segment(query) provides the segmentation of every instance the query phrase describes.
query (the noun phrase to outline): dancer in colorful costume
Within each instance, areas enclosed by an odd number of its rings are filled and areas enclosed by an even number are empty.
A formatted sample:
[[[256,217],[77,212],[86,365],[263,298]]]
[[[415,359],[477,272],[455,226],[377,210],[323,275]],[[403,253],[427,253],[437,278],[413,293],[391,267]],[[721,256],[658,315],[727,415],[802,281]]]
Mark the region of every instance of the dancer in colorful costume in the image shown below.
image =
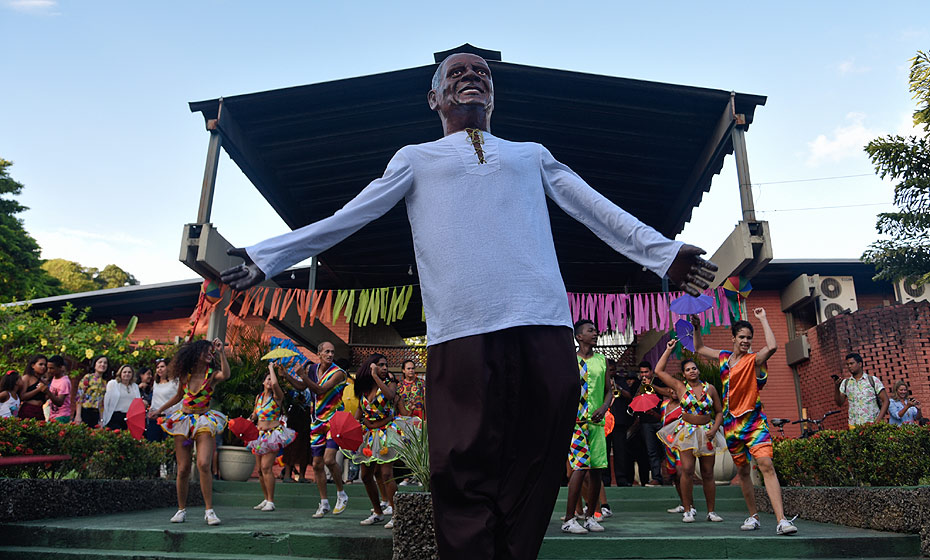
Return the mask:
[[[438,113],[445,136],[435,141],[402,147],[387,165],[384,176],[373,181],[334,215],[247,248],[230,249],[229,254],[243,259],[245,263],[222,272],[222,281],[242,291],[306,258],[324,252],[404,200],[411,227],[430,346],[426,396],[429,421],[431,484],[439,556],[446,560],[485,558],[536,558],[557,498],[578,402],[578,376],[571,331],[571,315],[553,241],[547,197],[621,253],[660,276],[666,275],[694,296],[708,287],[716,266],[699,257],[705,251],[665,237],[603,197],[539,143],[510,141],[492,135],[489,124],[494,107],[494,86],[488,62],[475,54],[455,53],[438,64],[426,99],[430,108]],[[534,430],[526,431],[522,411],[533,411]]]
[[[256,457],[256,465],[264,499],[252,509],[263,511],[275,511],[274,496],[275,479],[272,470],[278,451],[292,443],[296,437],[296,432],[282,424],[284,394],[279,384],[275,370],[275,365],[269,362],[268,367],[269,372],[263,382],[263,392],[257,395],[250,420],[256,423],[259,430],[259,437],[246,445]]]
[[[683,360],[682,366],[685,383],[666,372],[668,360],[678,341],[673,339],[667,343],[667,347],[655,368],[656,375],[670,388],[675,391],[682,410],[678,420],[664,426],[657,434],[658,438],[668,448],[678,451],[681,466],[678,478],[683,516],[682,521],[686,523],[694,522],[693,480],[696,458],[700,463],[702,484],[708,510],[707,521],[720,522],[724,520],[715,511],[715,500],[716,488],[714,478],[715,453],[726,445],[720,429],[723,419],[721,400],[714,387],[700,380],[700,372],[694,360]]]
[[[307,390],[313,395],[313,411],[310,429],[310,441],[314,475],[321,499],[319,507],[312,517],[321,518],[331,511],[335,515],[341,514],[347,506],[348,497],[344,490],[341,467],[336,461],[338,446],[332,438],[329,429],[329,422],[336,411],[344,411],[342,396],[346,385],[347,375],[341,368],[333,363],[335,348],[331,342],[321,342],[317,348],[320,361],[317,365],[306,363],[295,370],[300,379],[287,378],[298,390]],[[324,467],[329,470],[337,490],[337,499],[335,508],[331,509],[328,498],[327,483]]]
[[[201,490],[205,505],[205,520],[210,526],[221,523],[212,506],[212,463],[215,450],[215,437],[223,431],[227,422],[226,415],[210,409],[210,403],[215,386],[230,377],[230,370],[223,343],[219,338],[211,342],[203,340],[186,343],[180,348],[169,366],[173,376],[179,380],[178,390],[174,397],[159,407],[150,409],[148,418],[157,418],[167,409],[180,402],[182,407],[163,419],[162,428],[166,433],[174,436],[176,457],[178,466],[176,485],[179,509],[169,521],[179,523],[186,521],[186,505],[192,458],[192,442],[196,444],[198,470]],[[215,366],[219,360],[219,369]]]
[[[766,346],[756,353],[750,352],[754,331],[751,323],[742,320],[734,322],[731,328],[733,339],[733,351],[718,351],[704,346],[699,326],[694,329],[694,343],[696,352],[706,357],[718,360],[723,390],[723,424],[726,443],[738,470],[742,492],[750,515],[741,526],[741,530],[753,530],[761,528],[750,473],[749,456],[753,457],[763,478],[767,494],[778,522],[776,528],[776,535],[790,535],[798,532],[794,524],[784,516],[781,487],[776,475],[773,463],[773,447],[766,417],[764,413],[759,392],[767,380],[766,361],[777,351],[777,341],[767,319],[765,310],[760,307],[753,310],[754,315],[762,324]]]
[[[568,487],[567,514],[560,530],[567,533],[580,534],[605,531],[595,518],[595,512],[599,512],[599,501],[602,479],[602,470],[608,467],[604,418],[612,401],[613,391],[606,375],[607,367],[605,355],[593,352],[593,347],[597,344],[598,333],[593,322],[583,318],[574,324],[575,338],[578,344],[577,359],[580,378],[580,398],[577,409],[576,424],[569,451],[569,460],[572,472]],[[579,524],[575,515],[584,481],[587,477],[588,494],[585,500],[586,504],[584,525]]]
[[[397,486],[393,478],[393,463],[397,458],[397,451],[388,442],[388,432],[398,430],[395,420],[395,406],[397,385],[389,375],[386,357],[378,353],[374,353],[362,364],[355,377],[354,392],[360,403],[355,415],[365,429],[361,446],[354,452],[343,451],[352,461],[360,466],[360,474],[373,508],[373,514],[361,522],[362,525],[371,525],[383,522],[386,512],[380,497],[384,499],[392,514],[394,496]],[[383,496],[379,496],[379,486],[375,480],[380,480],[383,484]],[[384,526],[389,529],[393,527],[393,519]]]

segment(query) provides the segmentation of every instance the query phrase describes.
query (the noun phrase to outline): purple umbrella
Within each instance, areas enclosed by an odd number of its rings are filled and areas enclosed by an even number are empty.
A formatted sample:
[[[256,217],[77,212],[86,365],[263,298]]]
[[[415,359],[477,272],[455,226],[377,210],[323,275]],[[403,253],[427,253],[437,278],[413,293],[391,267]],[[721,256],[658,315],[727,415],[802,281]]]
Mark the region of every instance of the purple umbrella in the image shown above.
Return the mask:
[[[701,295],[696,297],[685,294],[671,302],[670,306],[670,310],[680,315],[697,314],[705,311],[713,306],[714,299],[707,295]]]
[[[679,319],[675,325],[675,329],[678,339],[682,346],[692,352],[696,351],[695,350],[693,338],[694,327],[691,323],[683,319]]]

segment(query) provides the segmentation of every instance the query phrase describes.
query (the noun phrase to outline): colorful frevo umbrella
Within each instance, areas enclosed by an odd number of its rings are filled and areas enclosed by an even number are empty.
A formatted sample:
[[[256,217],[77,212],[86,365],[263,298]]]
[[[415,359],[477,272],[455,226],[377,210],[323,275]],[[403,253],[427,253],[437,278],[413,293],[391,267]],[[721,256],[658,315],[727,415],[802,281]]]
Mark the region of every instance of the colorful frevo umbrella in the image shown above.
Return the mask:
[[[694,341],[693,337],[694,333],[694,326],[688,321],[684,319],[679,319],[675,324],[675,331],[678,339],[682,346],[691,352],[695,351]]]
[[[137,398],[132,401],[126,414],[126,423],[132,437],[138,440],[141,440],[145,430],[146,420],[146,412],[145,401],[141,398]]]
[[[248,419],[240,417],[229,420],[228,427],[230,431],[245,443],[248,443],[258,438],[259,434],[258,428]]]
[[[296,356],[300,353],[286,348],[279,347],[272,350],[267,353],[260,358],[263,360],[273,360],[283,358],[287,358]]]
[[[669,306],[672,312],[682,315],[696,314],[701,313],[712,307],[714,300],[708,295],[693,296],[685,294],[671,302]]]
[[[343,411],[335,412],[329,422],[330,432],[334,441],[341,448],[348,451],[357,451],[361,445],[363,440],[363,429],[360,423],[350,414]]]
[[[748,279],[737,276],[730,276],[723,284],[724,292],[730,297],[735,298],[737,306],[737,315],[742,319],[744,314],[745,300],[752,291],[752,286]]]

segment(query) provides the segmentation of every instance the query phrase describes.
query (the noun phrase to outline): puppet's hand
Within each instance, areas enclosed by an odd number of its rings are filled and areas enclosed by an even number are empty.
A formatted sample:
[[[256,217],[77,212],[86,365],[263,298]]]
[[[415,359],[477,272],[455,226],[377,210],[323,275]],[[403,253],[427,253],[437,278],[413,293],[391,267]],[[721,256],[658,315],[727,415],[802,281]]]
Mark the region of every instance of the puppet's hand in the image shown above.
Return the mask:
[[[693,296],[698,296],[701,292],[709,287],[709,282],[714,280],[718,266],[712,262],[700,257],[706,251],[692,245],[684,244],[680,249],[675,259],[667,272],[668,277],[687,293]]]
[[[234,248],[227,251],[228,255],[241,258],[245,261],[244,263],[225,270],[221,274],[221,281],[236,290],[244,290],[259,284],[265,280],[265,273],[251,260],[244,248]]]

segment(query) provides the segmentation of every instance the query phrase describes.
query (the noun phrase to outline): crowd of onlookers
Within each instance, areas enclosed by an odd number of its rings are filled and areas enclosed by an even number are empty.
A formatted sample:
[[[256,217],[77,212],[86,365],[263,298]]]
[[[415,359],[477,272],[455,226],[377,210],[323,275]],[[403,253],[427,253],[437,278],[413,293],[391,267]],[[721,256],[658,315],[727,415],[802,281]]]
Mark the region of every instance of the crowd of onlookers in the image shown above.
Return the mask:
[[[137,369],[126,363],[114,369],[107,356],[96,356],[90,362],[90,371],[78,376],[72,376],[69,361],[59,355],[47,356],[38,354],[30,358],[22,372],[8,370],[0,379],[0,417],[31,418],[56,422],[82,424],[113,429],[127,429],[126,415],[133,400],[141,397],[147,406],[159,407],[177,393],[178,382],[170,376],[165,359],[156,360],[153,367],[145,366]],[[154,420],[148,420],[144,436],[150,440],[162,440],[166,436]]]

